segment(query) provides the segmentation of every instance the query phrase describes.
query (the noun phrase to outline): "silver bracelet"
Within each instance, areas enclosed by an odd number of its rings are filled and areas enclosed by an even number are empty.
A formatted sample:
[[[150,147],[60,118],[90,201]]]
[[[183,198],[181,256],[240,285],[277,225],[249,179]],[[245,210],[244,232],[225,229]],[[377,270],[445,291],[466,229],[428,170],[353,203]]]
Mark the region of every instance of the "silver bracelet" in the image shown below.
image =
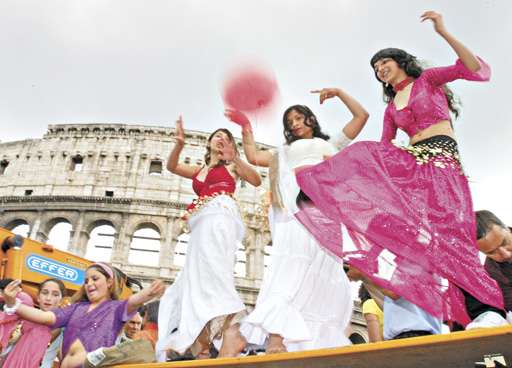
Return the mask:
[[[15,300],[15,304],[11,307],[8,307],[6,303],[3,308],[3,309],[6,315],[14,315],[19,307],[22,303],[20,299],[16,298]]]

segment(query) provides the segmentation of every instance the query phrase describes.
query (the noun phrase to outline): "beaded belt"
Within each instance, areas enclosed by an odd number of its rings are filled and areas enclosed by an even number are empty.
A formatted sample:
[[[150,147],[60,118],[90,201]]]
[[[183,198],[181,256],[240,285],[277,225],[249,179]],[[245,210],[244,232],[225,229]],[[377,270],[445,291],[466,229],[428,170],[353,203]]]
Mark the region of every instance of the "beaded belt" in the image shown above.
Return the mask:
[[[229,192],[222,191],[211,194],[199,197],[193,200],[193,201],[187,208],[185,212],[182,216],[182,219],[187,220],[190,216],[198,211],[212,200],[221,195],[225,195],[230,197],[234,199],[234,194]]]
[[[461,169],[460,158],[456,141],[451,137],[444,135],[438,135],[420,141],[408,146],[400,146],[393,142],[398,147],[412,154],[415,158],[418,165],[421,165],[429,163],[433,163],[434,166],[441,168],[445,168],[450,167],[456,169]]]

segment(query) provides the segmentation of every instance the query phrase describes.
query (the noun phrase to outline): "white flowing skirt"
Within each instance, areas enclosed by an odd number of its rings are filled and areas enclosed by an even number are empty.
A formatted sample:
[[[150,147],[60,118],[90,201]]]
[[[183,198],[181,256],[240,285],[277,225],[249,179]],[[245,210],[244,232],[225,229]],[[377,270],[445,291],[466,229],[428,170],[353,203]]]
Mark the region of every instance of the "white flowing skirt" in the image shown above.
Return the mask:
[[[351,344],[345,333],[352,315],[352,301],[350,284],[341,264],[323,250],[305,228],[292,216],[280,212],[274,214],[272,234],[273,242],[271,263],[266,271],[255,308],[242,323],[241,332],[250,343],[263,345],[269,334],[278,334],[284,338],[284,343],[288,351],[296,351],[343,346]]]
[[[158,322],[159,326],[159,339],[156,347],[158,359],[162,362],[165,358],[165,351],[171,349],[183,354],[193,343],[207,323],[219,317],[245,311],[245,306],[235,288],[234,269],[237,246],[244,236],[244,226],[236,203],[231,197],[224,195],[219,195],[207,203],[189,218],[190,234],[185,265],[174,283],[167,288],[160,302]]]

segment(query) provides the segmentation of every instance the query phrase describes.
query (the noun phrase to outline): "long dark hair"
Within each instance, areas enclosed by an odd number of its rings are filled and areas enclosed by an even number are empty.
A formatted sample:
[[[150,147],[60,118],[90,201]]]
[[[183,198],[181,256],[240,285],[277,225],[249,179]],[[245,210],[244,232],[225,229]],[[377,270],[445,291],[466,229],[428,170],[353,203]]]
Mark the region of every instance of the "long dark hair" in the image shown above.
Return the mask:
[[[393,59],[408,76],[416,79],[422,74],[423,68],[418,61],[416,57],[401,49],[395,48],[387,48],[379,51],[372,57],[370,63],[373,70],[374,70],[375,76],[383,86],[383,98],[384,102],[388,103],[393,100],[396,94],[391,85],[387,84],[379,79],[374,67],[376,62],[387,57]],[[454,115],[456,119],[459,116],[460,112],[458,108],[460,101],[456,98],[451,90],[447,85],[443,85],[443,89],[447,99],[449,109]]]
[[[213,137],[218,131],[225,133],[228,137],[229,141],[232,143],[235,150],[235,153],[238,154],[238,151],[236,143],[234,138],[231,132],[227,129],[223,128],[219,128],[209,135],[208,142],[206,146],[206,153],[204,157],[205,163],[208,166],[211,160],[211,149],[210,144]],[[225,165],[228,163],[224,160],[219,160],[219,162],[214,166],[220,166]]]
[[[325,140],[329,140],[330,136],[322,132],[320,126],[316,117],[312,111],[307,106],[303,105],[293,105],[286,109],[283,115],[283,132],[287,145],[301,138],[293,135],[288,124],[288,114],[294,110],[299,113],[305,116],[305,125],[313,129],[313,137],[317,137]]]
[[[360,300],[361,305],[366,301],[370,299],[372,299],[371,296],[365,286],[361,283],[360,287],[358,291],[358,295]]]

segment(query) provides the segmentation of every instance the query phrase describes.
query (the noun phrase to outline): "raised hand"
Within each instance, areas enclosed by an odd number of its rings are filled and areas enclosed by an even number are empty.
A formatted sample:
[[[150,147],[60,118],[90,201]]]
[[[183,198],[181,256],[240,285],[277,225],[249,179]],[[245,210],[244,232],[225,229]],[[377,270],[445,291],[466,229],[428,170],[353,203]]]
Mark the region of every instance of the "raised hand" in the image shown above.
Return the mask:
[[[226,109],[224,113],[225,116],[231,121],[241,126],[243,131],[248,130],[252,131],[251,123],[247,116],[243,113],[241,111],[230,109]]]
[[[175,130],[175,139],[176,143],[183,145],[185,141],[185,136],[183,126],[183,120],[181,114],[176,121]]]
[[[326,100],[334,97],[339,96],[339,89],[335,88],[324,88],[320,90],[312,90],[311,93],[315,94],[319,94],[319,99],[321,105]]]
[[[18,293],[22,291],[21,286],[21,281],[19,280],[15,280],[11,282],[4,288],[3,295],[4,299],[7,306],[10,307],[14,306],[16,302],[16,297]]]
[[[148,297],[153,298],[158,298],[162,296],[165,290],[165,285],[162,280],[154,280],[150,286],[149,285]]]
[[[434,28],[435,31],[440,34],[441,34],[447,31],[446,30],[444,23],[443,18],[441,14],[434,11],[427,11],[420,16],[421,22],[428,20],[432,21]]]

